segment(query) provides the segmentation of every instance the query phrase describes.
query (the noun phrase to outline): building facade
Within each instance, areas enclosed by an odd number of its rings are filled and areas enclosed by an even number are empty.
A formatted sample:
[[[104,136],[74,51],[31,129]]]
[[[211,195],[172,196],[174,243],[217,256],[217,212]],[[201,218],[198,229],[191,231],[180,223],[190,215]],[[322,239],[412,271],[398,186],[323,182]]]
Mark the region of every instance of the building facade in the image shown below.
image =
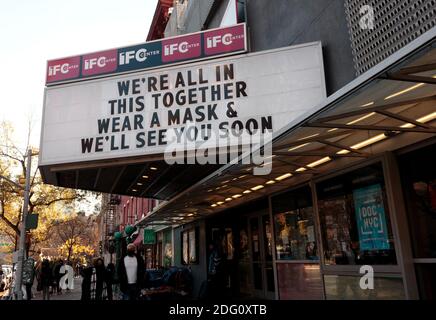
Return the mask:
[[[155,53],[160,59],[176,50],[187,52],[189,42],[176,42],[189,34],[201,39],[191,48],[200,48],[205,42],[199,33],[238,24],[244,26],[247,52],[229,53],[216,59],[210,56],[198,64],[181,58],[173,65],[165,65],[148,72],[134,69],[131,74],[152,75],[147,87],[153,89],[161,72],[193,74],[189,66],[208,66],[265,55],[271,58],[243,68],[247,73],[271,73],[264,87],[275,89],[292,78],[288,90],[294,91],[308,79],[291,73],[302,68],[322,70],[321,87],[325,85],[325,97],[319,102],[309,103],[320,92],[319,82],[292,101],[276,98],[265,102],[259,113],[306,101],[305,107],[296,114],[282,114],[279,120],[286,122],[268,141],[247,153],[238,155],[238,161],[224,164],[167,164],[162,154],[143,155],[132,153],[123,155],[120,148],[91,155],[77,165],[86,148],[70,159],[50,160],[40,165],[44,180],[57,185],[121,194],[122,196],[105,195],[104,202],[106,241],[134,224],[138,236],[133,241],[149,243],[141,247],[149,269],[172,265],[191,269],[193,277],[193,298],[200,298],[209,278],[210,244],[219,249],[223,263],[223,285],[228,296],[236,298],[287,299],[434,299],[436,295],[436,188],[436,125],[435,87],[436,83],[436,4],[434,0],[371,0],[364,4],[357,0],[273,0],[188,0],[168,1],[160,0],[147,39],[157,46]],[[316,46],[322,54],[283,58],[287,51]],[[257,151],[266,158],[261,164],[250,161]],[[370,288],[360,280],[365,275],[373,279],[374,287]],[[252,86],[258,95],[264,92],[258,80]],[[113,89],[110,74],[106,83],[107,92]],[[162,200],[157,206],[142,197]],[[309,68],[300,61],[318,62]],[[262,175],[256,174],[253,169],[266,169]],[[123,72],[113,79],[131,76]],[[123,64],[128,52],[122,49]],[[193,72],[201,78],[203,69]],[[159,84],[165,88],[165,74]],[[234,75],[229,65],[226,75]],[[246,95],[236,101],[242,105]],[[251,100],[255,110],[259,101]],[[98,89],[100,79],[92,82]],[[167,101],[162,103],[165,108],[172,104]],[[124,95],[118,82],[119,96]],[[197,101],[187,105],[197,107]]]
[[[402,128],[429,123],[435,119],[435,106],[424,102],[426,94],[434,90],[434,81],[408,78],[393,87],[391,94],[381,92],[377,87],[370,87],[365,93],[349,90],[347,100],[343,107],[354,111],[325,118],[326,122],[333,120],[341,124],[322,127],[320,131],[309,132],[308,127],[286,140],[285,146],[289,156],[273,161],[281,169],[253,185],[242,167],[226,167],[187,195],[176,200],[192,202],[185,212],[195,212],[196,219],[189,223],[183,220],[169,228],[174,233],[174,264],[188,267],[193,271],[196,294],[200,293],[201,284],[208,280],[208,244],[219,244],[225,257],[228,294],[235,297],[252,297],[276,299],[431,299],[435,297],[435,263],[434,256],[435,173],[432,165],[436,159],[434,128],[422,133],[392,132],[392,120],[403,123]],[[243,22],[247,23],[250,52],[260,51],[315,41],[322,43],[327,93],[330,99],[345,99],[341,91],[355,83],[362,85],[365,72],[384,63],[396,53],[434,27],[435,3],[431,1],[368,1],[369,7],[363,7],[359,1],[204,1],[189,0],[175,2],[163,36],[168,37]],[[418,104],[423,96],[423,104],[418,108],[408,108],[402,116],[379,112],[372,107],[392,99],[395,103],[387,107],[408,106],[407,100],[417,99]],[[146,226],[164,215],[176,216],[179,208],[170,198],[167,205],[155,211],[150,219],[143,219],[138,225]],[[366,270],[363,266],[369,266],[374,273],[374,290],[363,290],[359,281]],[[194,194],[208,188],[210,193],[224,186],[213,198],[207,210]],[[334,136],[334,130],[356,129],[356,137]],[[426,56],[425,64],[436,61],[433,53],[424,52],[417,56]],[[351,105],[359,102],[366,111],[355,111]],[[390,72],[386,72],[387,85],[392,86]],[[392,141],[374,145],[387,137],[393,137]],[[426,86],[429,91],[417,92],[420,86]],[[317,144],[324,145],[322,149],[309,148]],[[386,114],[389,119],[371,118]],[[386,127],[384,131],[377,128],[377,124]],[[257,192],[258,196],[249,199],[250,195]],[[401,66],[394,69],[401,75]]]

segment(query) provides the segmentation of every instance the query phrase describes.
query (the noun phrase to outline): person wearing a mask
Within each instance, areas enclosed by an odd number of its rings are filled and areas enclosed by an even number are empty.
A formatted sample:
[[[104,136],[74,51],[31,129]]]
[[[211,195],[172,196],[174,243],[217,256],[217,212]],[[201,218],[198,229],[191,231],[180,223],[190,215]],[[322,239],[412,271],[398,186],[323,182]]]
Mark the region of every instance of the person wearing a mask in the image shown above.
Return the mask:
[[[136,255],[136,248],[134,244],[129,244],[127,247],[127,255],[121,259],[118,271],[119,280],[120,282],[120,289],[123,294],[123,300],[136,300],[138,299],[141,288],[145,270],[144,269],[144,262],[140,255]]]

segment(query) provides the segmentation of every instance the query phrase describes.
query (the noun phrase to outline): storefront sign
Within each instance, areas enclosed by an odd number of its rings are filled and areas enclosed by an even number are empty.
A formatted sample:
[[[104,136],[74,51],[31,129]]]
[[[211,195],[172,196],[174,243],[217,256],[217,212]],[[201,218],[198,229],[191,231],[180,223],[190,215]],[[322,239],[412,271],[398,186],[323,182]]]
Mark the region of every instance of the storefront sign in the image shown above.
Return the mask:
[[[139,72],[134,74],[111,77],[54,86],[46,88],[45,94],[40,153],[40,166],[48,165],[151,155],[166,155],[175,150],[196,150],[218,147],[222,148],[249,143],[253,136],[273,133],[287,125],[291,121],[315,106],[325,98],[325,86],[321,44],[317,42],[273,50],[198,62],[189,65],[177,66]],[[86,66],[89,72],[94,68],[109,70],[113,67],[113,52],[108,51],[101,55],[87,55]],[[139,47],[133,47],[123,54],[123,66],[133,65],[138,66],[152,59],[152,55],[143,59],[151,50],[141,52]],[[211,45],[230,42],[230,37],[215,38],[216,34],[211,31],[207,35]],[[194,39],[185,39],[189,46],[194,43]],[[172,42],[168,42],[168,51],[172,46]],[[231,39],[236,42],[242,39]]]
[[[360,242],[360,250],[384,250],[390,248],[388,240],[387,228],[384,207],[382,190],[380,184],[376,184],[363,188],[354,190],[353,194],[358,231]]]
[[[143,43],[138,45],[114,49],[66,58],[47,61],[46,85],[52,85],[67,81],[77,81],[100,75],[112,75],[130,71],[138,71],[143,69],[154,68],[176,63],[205,59],[210,57],[238,53],[247,51],[246,27],[244,23],[229,27],[216,29]]]
[[[155,244],[156,242],[156,233],[154,230],[148,229],[144,229],[143,240],[143,244],[146,245]]]

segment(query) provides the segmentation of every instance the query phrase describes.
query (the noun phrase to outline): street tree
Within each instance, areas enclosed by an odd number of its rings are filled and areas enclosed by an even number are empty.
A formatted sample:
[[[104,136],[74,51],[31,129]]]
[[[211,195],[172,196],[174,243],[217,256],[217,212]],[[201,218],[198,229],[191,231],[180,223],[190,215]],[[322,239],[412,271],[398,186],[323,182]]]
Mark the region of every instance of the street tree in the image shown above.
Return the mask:
[[[23,203],[23,189],[16,185],[10,181],[20,182],[20,177],[25,178],[26,172],[26,151],[30,146],[28,142],[24,148],[19,148],[15,143],[13,139],[13,127],[8,123],[4,121],[0,123],[0,176],[5,177],[0,179],[0,232],[8,238],[14,245],[17,249],[17,243],[20,236],[20,226]],[[44,184],[37,168],[37,157],[32,157],[32,168],[30,180],[29,209],[29,214],[39,214],[38,228],[29,232],[30,247],[26,248],[32,252],[35,251],[39,243],[47,242],[51,236],[53,225],[63,220],[67,219],[68,215],[74,212],[74,206],[77,201],[80,201],[86,197],[86,193],[80,191],[52,186]]]

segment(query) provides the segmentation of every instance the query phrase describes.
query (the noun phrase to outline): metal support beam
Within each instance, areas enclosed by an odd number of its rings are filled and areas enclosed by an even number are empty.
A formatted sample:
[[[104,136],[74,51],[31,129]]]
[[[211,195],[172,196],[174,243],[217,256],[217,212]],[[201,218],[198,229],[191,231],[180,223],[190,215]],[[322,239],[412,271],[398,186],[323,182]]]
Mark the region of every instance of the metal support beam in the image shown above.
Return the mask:
[[[317,156],[324,157],[328,156],[333,158],[346,157],[366,157],[366,156],[358,154],[352,153],[344,154],[340,154],[328,152],[316,152],[309,151],[305,152],[300,152],[302,153],[296,152],[277,152],[276,154],[280,155],[293,157],[306,156]]]
[[[301,164],[297,162],[289,160],[282,156],[283,157],[278,158],[277,160],[287,164],[289,164],[297,168],[297,169],[302,167],[309,171],[312,171],[312,173],[318,173],[319,171],[319,170],[309,167],[306,165]]]
[[[422,76],[410,75],[409,75],[388,74],[387,75],[383,77],[379,77],[382,79],[399,81],[412,82],[421,83],[432,84],[436,84],[436,79],[431,77]]]
[[[407,132],[430,133],[436,133],[436,128],[432,127],[430,129],[422,128],[406,128],[393,126],[373,125],[360,125],[352,124],[352,125],[332,123],[314,122],[305,125],[310,127],[333,128],[341,128],[359,130],[381,131],[394,132]]]
[[[384,105],[379,105],[375,106],[352,111],[338,114],[330,116],[323,117],[315,121],[314,123],[320,123],[329,122],[335,120],[347,118],[355,116],[367,114],[373,112],[378,112],[382,110],[408,105],[422,103],[420,102],[436,101],[436,95],[402,101],[397,102]],[[312,123],[309,122],[304,125],[310,127]],[[345,127],[348,128],[350,127]]]
[[[342,130],[340,131],[336,131],[324,133],[310,138],[294,141],[290,143],[285,143],[280,145],[274,146],[273,145],[273,150],[280,150],[289,148],[305,144],[306,143],[315,142],[320,139],[327,139],[335,137],[339,137],[347,135],[352,134],[352,130]],[[277,152],[273,152],[274,154]]]
[[[396,119],[402,121],[406,123],[411,123],[419,127],[430,129],[432,128],[431,126],[417,121],[413,119],[403,116],[402,115],[393,113],[389,111],[384,110],[380,110],[376,112],[383,115],[384,115],[388,117]]]
[[[126,168],[126,166],[123,166],[120,170],[120,171],[114,181],[112,185],[109,193],[112,194],[113,192],[113,191],[118,183],[119,180],[124,172]]]
[[[359,150],[343,145],[338,143],[325,140],[320,140],[317,142],[335,147],[339,149],[344,149],[354,153],[357,153],[363,156],[364,157],[369,157],[370,155],[369,153]]]
[[[94,183],[93,188],[95,189],[97,186],[101,173],[102,169],[100,167],[97,172],[97,173]]]
[[[132,182],[127,189],[127,190],[131,190],[132,188],[135,184],[139,178],[141,178],[144,173],[148,168],[150,165],[149,163],[145,165],[144,166],[140,171],[140,173],[136,176],[134,180],[132,180]]]

